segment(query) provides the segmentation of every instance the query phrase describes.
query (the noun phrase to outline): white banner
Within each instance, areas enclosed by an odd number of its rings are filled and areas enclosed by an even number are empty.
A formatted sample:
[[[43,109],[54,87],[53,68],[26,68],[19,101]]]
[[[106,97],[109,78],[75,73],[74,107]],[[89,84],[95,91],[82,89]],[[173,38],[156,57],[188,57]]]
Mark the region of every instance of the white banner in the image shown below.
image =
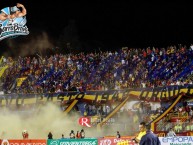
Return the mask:
[[[162,145],[193,145],[193,136],[178,136],[174,137],[159,137],[161,144]]]

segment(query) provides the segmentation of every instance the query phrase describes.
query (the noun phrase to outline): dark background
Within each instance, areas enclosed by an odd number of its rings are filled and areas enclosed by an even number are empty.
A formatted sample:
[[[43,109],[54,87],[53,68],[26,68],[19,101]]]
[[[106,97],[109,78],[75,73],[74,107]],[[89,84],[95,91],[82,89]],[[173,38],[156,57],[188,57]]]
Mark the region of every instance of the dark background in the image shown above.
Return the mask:
[[[9,52],[10,56],[13,49],[14,51],[22,49],[27,51],[36,47],[41,49],[39,45],[35,46],[36,43],[40,44],[41,40],[52,43],[44,46],[47,47],[68,50],[69,46],[73,50],[96,50],[100,49],[107,50],[115,50],[125,46],[139,48],[145,48],[149,46],[162,47],[166,47],[170,45],[175,45],[179,44],[190,45],[193,39],[193,5],[186,3],[178,3],[174,2],[165,4],[157,2],[157,4],[150,2],[146,3],[130,1],[119,2],[87,1],[68,1],[56,0],[52,1],[38,0],[25,0],[11,1],[3,0],[0,4],[1,9],[8,6],[14,6],[18,2],[23,3],[27,10],[27,24],[30,34],[26,36],[20,36],[11,40],[8,38],[1,41],[0,42],[1,55],[4,52]]]

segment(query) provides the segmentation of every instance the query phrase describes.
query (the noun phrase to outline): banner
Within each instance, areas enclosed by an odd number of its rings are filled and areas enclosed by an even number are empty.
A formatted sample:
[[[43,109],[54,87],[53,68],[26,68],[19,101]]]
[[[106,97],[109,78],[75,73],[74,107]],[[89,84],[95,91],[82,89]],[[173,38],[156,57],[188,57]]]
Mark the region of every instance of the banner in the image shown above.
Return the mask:
[[[20,87],[23,82],[27,77],[23,77],[21,78],[17,78],[17,86]]]
[[[8,67],[8,65],[5,66],[0,68],[0,76],[1,78],[3,74]]]
[[[53,139],[47,140],[47,145],[98,145],[98,140],[95,138],[85,138],[83,139],[59,139],[57,140]]]
[[[113,137],[105,138],[107,137],[103,138],[99,138],[98,141],[98,145],[117,145],[119,143],[123,143],[124,141],[128,141],[128,144],[131,145],[138,145],[136,143],[132,142],[131,138],[133,137],[123,137],[119,138]]]
[[[0,66],[4,58],[4,56],[2,56],[0,60]]]
[[[193,145],[193,136],[177,136],[175,137],[159,137],[159,139],[161,143],[161,145]],[[113,138],[111,137],[107,138],[99,138],[98,141],[98,145],[116,145],[120,143],[124,143],[127,139],[128,140],[128,144],[131,145],[137,145],[137,144],[131,141],[131,137],[125,137],[118,139],[114,137]]]
[[[136,143],[132,142],[131,137],[123,137],[119,139],[115,137],[105,137],[103,138],[98,138],[98,140],[95,138],[76,139],[60,139],[56,140],[56,139],[51,140],[39,139],[34,139],[20,140],[4,139],[0,140],[0,145],[117,145],[117,144],[122,142],[127,141],[129,145],[137,145]],[[162,145],[193,145],[193,136],[178,136],[174,137],[159,137],[161,144]]]
[[[21,140],[13,140],[9,139],[11,140],[4,139],[1,141],[1,145],[46,145],[46,140],[42,139],[35,139],[31,140],[33,139]]]
[[[8,107],[11,103],[16,105],[17,107],[17,102],[21,102],[26,105],[51,101],[55,103],[59,102],[60,101],[66,102],[70,102],[74,100],[80,100],[78,101],[84,100],[82,101],[87,100],[92,101],[92,103],[102,103],[115,102],[118,100],[124,100],[128,95],[132,98],[136,98],[140,100],[146,100],[155,102],[157,101],[166,100],[170,100],[170,99],[180,95],[182,93],[186,94],[186,96],[193,96],[193,85],[187,84],[189,85],[179,86],[169,86],[165,87],[147,88],[130,89],[118,90],[98,91],[75,92],[68,92],[52,93],[50,96],[50,93],[38,94],[29,94],[25,95],[21,94],[14,95],[14,94],[9,95],[11,94],[0,95],[0,107],[4,106]],[[17,84],[20,85],[23,81],[20,77]],[[19,95],[19,97],[16,96]],[[25,79],[27,78],[22,78]]]
[[[162,145],[193,145],[193,136],[178,136],[174,137],[159,137],[161,144]]]

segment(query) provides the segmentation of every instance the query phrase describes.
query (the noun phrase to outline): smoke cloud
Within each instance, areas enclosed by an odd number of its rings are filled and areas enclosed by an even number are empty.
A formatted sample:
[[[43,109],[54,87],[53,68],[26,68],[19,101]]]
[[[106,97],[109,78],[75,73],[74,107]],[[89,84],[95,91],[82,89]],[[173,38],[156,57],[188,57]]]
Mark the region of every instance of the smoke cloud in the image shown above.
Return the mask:
[[[6,43],[8,44],[7,49],[4,53],[3,55],[6,56],[26,56],[30,55],[30,56],[35,54],[37,53],[41,54],[39,53],[45,52],[52,49],[54,46],[51,39],[46,32],[42,32],[40,33],[37,34],[39,35],[27,36],[24,41],[24,39],[22,39],[22,42],[16,41],[16,38],[12,39],[7,39],[8,42]]]
[[[7,139],[22,139],[22,132],[23,130],[27,130],[29,134],[29,138],[32,139],[47,139],[47,134],[51,131],[54,139],[60,139],[63,133],[65,138],[69,138],[69,134],[72,129],[75,133],[80,130],[84,128],[86,137],[98,137],[102,135],[102,133],[98,131],[97,133],[96,128],[86,128],[78,124],[79,113],[74,113],[71,117],[65,115],[58,105],[50,103],[45,104],[47,105],[41,107],[38,111],[32,109],[31,111],[20,113],[17,111],[9,111],[5,109],[3,110],[1,107],[0,116],[0,138]]]

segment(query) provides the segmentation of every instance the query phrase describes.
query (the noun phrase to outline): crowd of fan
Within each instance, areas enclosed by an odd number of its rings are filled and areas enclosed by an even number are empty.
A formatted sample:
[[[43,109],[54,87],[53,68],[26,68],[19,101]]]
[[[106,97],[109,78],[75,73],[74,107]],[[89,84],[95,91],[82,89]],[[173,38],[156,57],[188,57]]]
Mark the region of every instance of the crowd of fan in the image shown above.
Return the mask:
[[[193,131],[193,109],[192,105],[185,104],[187,105],[179,105],[174,107],[164,118],[160,120],[158,124],[162,127],[159,128],[160,131],[167,131],[171,128],[173,128],[176,133],[179,133],[189,131]]]
[[[56,54],[49,56],[40,56],[38,55],[30,57],[23,57],[19,56],[16,60],[10,57],[6,58],[4,57],[0,67],[8,65],[9,66],[1,77],[2,89],[5,93],[14,93],[14,92],[27,94],[28,93],[56,93],[68,91],[77,91],[100,90],[117,90],[127,88],[133,88],[156,87],[170,85],[179,85],[192,84],[193,76],[193,45],[189,46],[178,45],[176,46],[170,46],[166,48],[150,48],[150,47],[141,49],[137,48],[127,48],[112,52],[112,51],[84,54],[86,53],[72,54]],[[164,109],[157,110],[155,113],[151,112],[151,107],[143,108],[144,112],[133,112],[129,110],[121,112],[128,114],[125,116],[133,116],[133,118],[127,117],[126,121],[132,122],[137,125],[139,121],[143,120],[148,116],[146,122],[150,122],[154,118],[161,113]],[[91,115],[98,115],[108,113],[108,108],[105,108],[106,112],[100,113],[101,108],[98,110],[92,108],[89,104],[87,113],[92,112]],[[17,78],[26,78],[21,85],[17,85]],[[193,130],[192,125],[186,130]],[[166,126],[166,130],[172,126]]]
[[[104,90],[147,87],[155,87],[169,85],[177,85],[192,84],[192,80],[193,68],[193,46],[178,45],[176,46],[170,46],[166,48],[150,48],[150,47],[142,49],[139,48],[123,49],[113,52],[109,51],[103,52],[86,54],[82,53],[76,54],[56,54],[49,56],[42,57],[38,55],[31,57],[23,57],[19,56],[15,61],[12,57],[6,58],[4,56],[2,66],[9,65],[8,69],[6,69],[1,79],[3,86],[3,90],[6,94],[7,92],[30,93],[40,93],[49,92],[54,93],[68,91]],[[17,86],[16,83],[17,78],[21,78],[26,77],[28,78],[22,82],[21,86]]]

